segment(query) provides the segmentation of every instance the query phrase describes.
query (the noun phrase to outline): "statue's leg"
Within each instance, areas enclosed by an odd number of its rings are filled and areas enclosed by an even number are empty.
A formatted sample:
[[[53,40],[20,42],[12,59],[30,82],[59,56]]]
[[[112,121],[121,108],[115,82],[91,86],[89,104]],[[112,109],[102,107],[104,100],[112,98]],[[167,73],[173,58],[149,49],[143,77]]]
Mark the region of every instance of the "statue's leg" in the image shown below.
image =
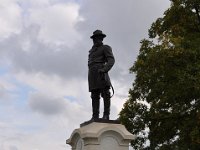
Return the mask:
[[[109,92],[110,87],[106,87],[102,92],[102,96],[104,101],[104,108],[103,119],[109,120],[110,110],[110,90]]]
[[[92,119],[98,119],[99,117],[99,113],[100,99],[100,93],[101,93],[99,89],[94,89],[96,90],[92,90],[91,94],[92,102],[92,108],[93,112]]]

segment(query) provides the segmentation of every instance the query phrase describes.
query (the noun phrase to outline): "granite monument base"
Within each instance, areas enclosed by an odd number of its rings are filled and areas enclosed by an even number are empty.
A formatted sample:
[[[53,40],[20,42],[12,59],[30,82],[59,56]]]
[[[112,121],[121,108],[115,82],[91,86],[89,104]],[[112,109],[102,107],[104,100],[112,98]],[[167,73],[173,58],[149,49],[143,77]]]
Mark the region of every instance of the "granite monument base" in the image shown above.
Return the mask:
[[[71,145],[72,149],[73,150],[128,150],[130,141],[136,139],[134,138],[136,137],[126,130],[125,126],[120,124],[120,123],[113,120],[109,121],[97,120],[99,121],[89,121],[82,124],[80,128],[74,130],[70,138],[65,142],[70,145]]]

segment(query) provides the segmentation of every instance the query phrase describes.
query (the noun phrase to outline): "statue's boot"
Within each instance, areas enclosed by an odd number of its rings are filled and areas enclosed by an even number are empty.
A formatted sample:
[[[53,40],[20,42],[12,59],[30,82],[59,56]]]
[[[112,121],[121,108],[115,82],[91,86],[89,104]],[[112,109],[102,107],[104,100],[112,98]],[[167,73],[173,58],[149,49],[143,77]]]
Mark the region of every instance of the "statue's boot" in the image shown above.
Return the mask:
[[[99,114],[100,100],[100,95],[98,93],[94,92],[91,97],[92,99],[92,112],[93,110],[92,119],[90,120],[95,120],[99,119]]]
[[[103,118],[101,119],[109,120],[110,110],[110,98],[108,99],[104,99],[104,109]]]
[[[104,109],[103,118],[101,119],[109,120],[110,110],[110,93],[109,88],[108,88],[104,90],[102,94],[103,94],[104,104]]]

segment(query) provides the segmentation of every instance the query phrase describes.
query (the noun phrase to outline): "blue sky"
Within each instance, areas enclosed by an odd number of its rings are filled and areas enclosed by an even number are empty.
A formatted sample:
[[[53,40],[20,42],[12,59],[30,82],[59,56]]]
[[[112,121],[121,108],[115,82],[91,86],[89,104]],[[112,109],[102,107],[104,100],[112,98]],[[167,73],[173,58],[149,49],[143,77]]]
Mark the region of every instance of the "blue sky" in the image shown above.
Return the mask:
[[[87,81],[87,62],[88,52],[92,45],[90,37],[95,29],[101,29],[107,36],[104,42],[112,47],[116,62],[113,68],[110,72],[111,79],[115,89],[115,94],[112,99],[111,112],[111,119],[116,119],[122,107],[128,96],[128,91],[134,79],[134,75],[129,74],[129,69],[136,59],[139,49],[141,40],[148,37],[148,30],[155,19],[161,16],[171,3],[167,0],[82,0],[1,0],[0,7],[0,150],[70,150],[70,146],[65,144],[65,140],[70,137],[71,132],[85,121],[91,119],[91,101]]]

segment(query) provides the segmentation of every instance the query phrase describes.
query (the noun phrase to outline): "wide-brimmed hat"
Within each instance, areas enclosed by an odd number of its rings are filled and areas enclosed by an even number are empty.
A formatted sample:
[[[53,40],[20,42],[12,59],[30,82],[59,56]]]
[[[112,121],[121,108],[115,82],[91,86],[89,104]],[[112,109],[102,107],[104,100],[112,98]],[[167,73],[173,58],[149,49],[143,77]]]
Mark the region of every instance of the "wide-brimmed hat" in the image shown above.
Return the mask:
[[[93,35],[89,38],[93,38],[97,36],[102,36],[104,39],[106,36],[101,30],[97,30],[93,32]]]

